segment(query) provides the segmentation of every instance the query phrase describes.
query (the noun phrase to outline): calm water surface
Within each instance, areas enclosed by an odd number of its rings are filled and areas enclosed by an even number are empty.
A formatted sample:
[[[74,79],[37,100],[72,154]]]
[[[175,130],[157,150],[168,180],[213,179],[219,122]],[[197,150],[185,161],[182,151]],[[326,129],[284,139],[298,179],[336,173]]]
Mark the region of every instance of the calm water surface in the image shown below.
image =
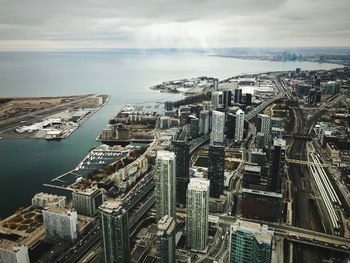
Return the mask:
[[[278,62],[243,60],[228,58],[213,57],[200,54],[180,52],[152,52],[124,51],[105,52],[74,52],[0,53],[0,97],[21,96],[47,96],[98,93],[108,94],[112,96],[110,102],[76,131],[69,139],[60,141],[30,140],[21,139],[11,140],[0,140],[0,217],[4,217],[12,213],[18,208],[29,204],[32,197],[35,193],[42,190],[42,184],[59,175],[75,167],[87,153],[91,147],[98,144],[95,139],[99,132],[124,104],[130,102],[159,101],[179,98],[179,96],[159,93],[147,88],[163,81],[168,80],[206,75],[221,78],[226,78],[236,74],[283,70],[290,70],[300,67],[304,69],[331,69],[337,65],[305,62]]]

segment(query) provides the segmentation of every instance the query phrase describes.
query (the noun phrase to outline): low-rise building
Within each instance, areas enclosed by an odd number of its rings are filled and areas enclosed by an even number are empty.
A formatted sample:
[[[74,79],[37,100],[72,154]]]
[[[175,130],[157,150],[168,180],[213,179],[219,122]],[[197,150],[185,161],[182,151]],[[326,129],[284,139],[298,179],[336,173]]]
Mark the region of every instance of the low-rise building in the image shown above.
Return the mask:
[[[32,199],[32,205],[44,208],[45,207],[58,207],[62,208],[66,207],[66,198],[65,196],[61,196],[45,193],[41,192],[36,194],[35,195]]]
[[[62,208],[54,208],[50,207],[44,209],[42,213],[43,213],[43,218],[45,230],[46,238],[50,240],[64,240],[68,241],[73,242],[77,239],[78,233],[78,218],[76,210],[69,210]]]

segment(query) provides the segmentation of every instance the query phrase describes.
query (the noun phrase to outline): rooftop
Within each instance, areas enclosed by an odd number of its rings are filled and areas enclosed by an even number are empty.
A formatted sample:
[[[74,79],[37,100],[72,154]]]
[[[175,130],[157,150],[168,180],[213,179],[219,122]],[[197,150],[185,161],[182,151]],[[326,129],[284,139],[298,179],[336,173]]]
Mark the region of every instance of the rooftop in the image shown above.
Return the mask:
[[[191,179],[188,185],[188,189],[191,190],[203,191],[207,191],[209,188],[210,181],[204,178],[191,178]]]
[[[270,229],[269,229],[267,225],[250,222],[246,221],[238,220],[231,226],[231,230],[232,232],[239,231],[246,232],[254,235],[256,239],[259,243],[262,243],[271,244],[273,235],[275,233]]]

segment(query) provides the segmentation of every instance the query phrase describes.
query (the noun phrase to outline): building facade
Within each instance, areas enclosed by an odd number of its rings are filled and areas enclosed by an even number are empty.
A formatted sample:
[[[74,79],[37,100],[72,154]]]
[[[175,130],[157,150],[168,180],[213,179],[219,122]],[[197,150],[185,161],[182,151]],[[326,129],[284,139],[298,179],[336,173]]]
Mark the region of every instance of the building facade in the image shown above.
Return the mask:
[[[104,258],[104,262],[109,263],[130,263],[131,261],[130,247],[128,219],[128,213],[122,208],[120,204],[114,201],[108,201],[99,207],[101,217],[102,233],[103,246]]]
[[[224,142],[224,138],[225,120],[225,113],[217,111],[213,111],[212,114],[212,123],[211,140],[211,144],[221,144]]]
[[[102,194],[100,190],[96,187],[92,187],[84,190],[73,190],[72,195],[73,207],[77,210],[78,214],[79,214],[91,217],[94,215],[100,205],[102,205]]]
[[[190,161],[189,146],[186,140],[182,141],[172,141],[171,145],[173,153],[174,151],[176,158],[176,202],[180,204],[185,205],[186,203],[186,192],[187,186],[189,182],[189,159]]]
[[[78,233],[77,224],[78,226],[78,218],[76,210],[69,210],[62,208],[47,207],[42,212],[46,238],[50,240],[63,240],[73,242],[77,239]]]
[[[210,183],[209,180],[202,178],[192,178],[188,186],[187,201],[187,222],[188,241],[187,243],[190,249],[196,251],[205,251],[208,245],[208,226],[209,204],[209,187]]]
[[[210,180],[210,196],[216,198],[221,197],[219,196],[223,194],[224,186],[224,177],[225,155],[225,147],[221,146],[210,145],[209,147],[208,156],[208,177]]]
[[[199,119],[199,133],[202,134],[208,134],[209,130],[209,123],[210,125],[209,116],[209,111],[203,110],[200,112]]]
[[[158,221],[166,215],[168,215],[175,218],[176,214],[176,157],[174,152],[164,151],[158,151],[156,159],[155,178],[155,191],[156,205],[157,219]]]
[[[273,231],[269,229],[267,225],[262,225],[255,223],[240,220],[231,226],[230,243],[230,254],[229,263],[271,263],[272,245]]]
[[[0,240],[0,262],[7,263],[30,263],[29,255],[27,246],[22,245],[13,243],[13,242],[6,240]]]
[[[158,230],[156,240],[157,247],[156,260],[157,263],[175,263],[176,252],[175,235],[175,226],[176,222],[175,222],[174,218],[170,217],[171,216],[165,215],[158,223]]]
[[[236,113],[236,117],[235,132],[235,141],[242,141],[244,136],[244,120],[245,116],[244,111],[243,112],[240,108]]]

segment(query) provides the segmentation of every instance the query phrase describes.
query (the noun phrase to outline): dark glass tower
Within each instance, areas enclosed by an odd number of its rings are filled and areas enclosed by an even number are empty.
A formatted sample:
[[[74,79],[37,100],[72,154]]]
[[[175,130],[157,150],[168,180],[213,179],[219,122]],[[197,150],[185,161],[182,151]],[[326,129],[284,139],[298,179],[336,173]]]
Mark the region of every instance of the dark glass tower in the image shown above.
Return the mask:
[[[185,205],[186,203],[186,192],[187,186],[189,182],[189,159],[190,161],[189,146],[187,142],[188,141],[172,141],[172,151],[175,153],[176,157],[176,202],[180,204]]]
[[[208,177],[210,180],[210,197],[218,198],[222,193],[223,195],[224,185],[224,176],[225,154],[225,147],[223,146],[211,145],[209,147],[208,160]]]
[[[103,248],[104,256],[104,262],[109,263],[130,263],[131,261],[129,233],[128,218],[128,212],[126,212],[118,202],[108,201],[99,207],[101,217],[102,231]]]

